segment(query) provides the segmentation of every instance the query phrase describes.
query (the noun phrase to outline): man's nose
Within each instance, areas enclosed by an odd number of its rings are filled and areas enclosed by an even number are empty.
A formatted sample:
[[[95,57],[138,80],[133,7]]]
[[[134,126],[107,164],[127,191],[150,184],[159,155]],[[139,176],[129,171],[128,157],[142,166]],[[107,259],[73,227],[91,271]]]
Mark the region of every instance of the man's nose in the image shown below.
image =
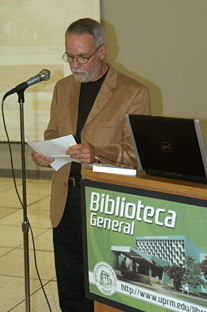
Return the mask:
[[[74,57],[73,60],[72,64],[71,62],[72,68],[80,68],[81,64],[78,62],[78,58]]]

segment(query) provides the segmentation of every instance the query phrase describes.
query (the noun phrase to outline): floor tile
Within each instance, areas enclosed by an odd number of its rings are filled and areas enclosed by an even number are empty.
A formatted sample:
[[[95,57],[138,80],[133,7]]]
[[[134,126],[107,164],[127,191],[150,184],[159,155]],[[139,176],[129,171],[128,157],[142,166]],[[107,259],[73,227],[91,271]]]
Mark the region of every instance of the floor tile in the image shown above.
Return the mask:
[[[5,207],[12,208],[21,208],[21,204],[15,190],[13,189],[11,189],[0,193],[0,207],[7,208]],[[49,195],[45,194],[47,195],[39,194],[41,195],[35,194],[29,194],[27,193],[26,197],[27,205],[38,201],[45,198],[45,197]],[[21,190],[18,189],[20,199],[23,201],[23,198]]]
[[[31,295],[30,299],[30,303],[31,311],[34,312],[42,312],[49,311],[48,305],[42,290],[41,289]],[[48,301],[49,301],[50,307],[53,312],[59,312],[61,311],[59,307],[58,297],[57,292],[57,287],[56,282],[52,281],[43,287],[46,293]],[[11,310],[13,312],[20,312],[24,311],[25,307],[25,302],[23,302]]]
[[[50,195],[51,193],[51,181],[47,180],[30,180],[26,182],[26,192],[27,194],[40,195]],[[19,187],[20,193],[22,192],[22,188],[21,186]]]
[[[14,188],[14,184],[12,179],[10,178],[2,178],[1,176],[0,181],[0,193],[6,191],[4,190],[8,190]],[[16,183],[17,185],[21,185],[21,179],[16,179]]]
[[[1,293],[1,297],[0,312],[12,311],[16,312],[20,312],[25,311],[25,300],[26,296],[25,291],[25,282],[24,278],[14,278],[3,276],[0,281]],[[30,299],[29,299],[31,310],[32,312],[39,311],[37,312],[44,311],[49,311],[47,303],[42,288],[41,290],[39,280],[30,279]],[[60,311],[58,307],[58,302],[57,287],[56,282],[53,281],[49,282],[43,283],[43,286],[50,305],[53,312]]]
[[[1,247],[0,245],[0,257],[4,256],[9,252],[12,250],[13,250],[13,248],[5,247]]]
[[[48,210],[49,212],[50,206],[50,196],[48,196],[45,198],[30,204],[27,208],[28,208],[28,213],[31,210]]]
[[[0,219],[1,219],[10,215],[18,211],[18,209],[22,209],[20,208],[6,208],[0,207]]]
[[[0,225],[0,238],[1,246],[4,247],[9,247],[13,248],[22,247],[23,241],[23,237],[22,226],[20,222],[19,227],[17,224],[16,226]],[[33,229],[33,234],[36,242],[36,237],[39,237],[43,232],[43,242],[41,242],[42,248],[42,250],[48,246],[47,250],[53,250],[51,249],[52,243],[52,239],[51,237],[51,242],[50,244],[49,239],[52,234],[48,234],[51,233],[51,228],[49,233],[45,233],[45,229],[34,228],[36,229]],[[31,240],[31,236],[30,231],[28,235],[30,241]],[[37,239],[40,240],[40,238]]]
[[[5,276],[1,276],[0,280],[1,296],[0,312],[3,312],[8,311],[14,306],[23,301],[25,297],[24,290],[24,279],[22,278],[17,278]],[[36,279],[35,283],[38,284]]]
[[[38,211],[38,214],[37,211],[29,210],[31,211],[27,211],[27,217],[32,227],[47,228],[51,228],[50,218],[49,211]],[[20,210],[15,213],[4,218],[0,220],[0,225],[8,225],[15,226],[21,224],[22,224],[23,220],[24,220],[23,216],[23,212],[24,211]]]
[[[11,247],[15,248],[21,245],[23,240],[23,234],[21,224],[19,226],[14,226],[0,225],[0,229],[1,245],[4,247]]]
[[[35,236],[35,248],[38,250],[46,251],[50,251],[53,252],[53,244],[52,229],[50,229],[45,232],[43,232],[39,234],[37,234],[37,230],[40,230],[35,228],[33,231],[33,233]],[[32,245],[30,242],[30,246]]]
[[[6,254],[6,256],[0,258],[0,274],[1,276],[20,277],[24,277],[24,250],[22,249],[15,249],[10,252],[11,253]],[[54,260],[54,256],[53,252],[45,251],[36,251],[36,258],[38,270],[40,275],[41,279],[46,280],[50,280],[54,278],[56,274],[55,275]],[[38,278],[34,262],[34,255],[33,250],[29,250],[29,266],[30,278],[38,279],[36,278]]]

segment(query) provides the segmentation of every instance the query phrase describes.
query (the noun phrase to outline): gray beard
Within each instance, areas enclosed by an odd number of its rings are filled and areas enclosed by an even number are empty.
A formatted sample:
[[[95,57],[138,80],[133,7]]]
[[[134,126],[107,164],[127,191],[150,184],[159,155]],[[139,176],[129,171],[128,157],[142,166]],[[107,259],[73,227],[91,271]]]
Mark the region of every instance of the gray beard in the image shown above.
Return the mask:
[[[101,67],[101,63],[96,65],[99,65],[97,66],[96,67],[93,72],[89,73],[86,70],[74,69],[71,70],[74,76],[75,80],[82,83],[86,83],[92,81],[97,75]],[[75,73],[80,72],[86,74],[80,77]]]

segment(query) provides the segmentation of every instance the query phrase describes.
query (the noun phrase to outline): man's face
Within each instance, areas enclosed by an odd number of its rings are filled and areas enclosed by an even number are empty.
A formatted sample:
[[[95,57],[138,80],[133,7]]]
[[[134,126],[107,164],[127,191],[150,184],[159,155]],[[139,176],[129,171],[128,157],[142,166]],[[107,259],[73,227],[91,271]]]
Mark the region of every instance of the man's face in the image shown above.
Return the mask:
[[[72,63],[70,63],[70,67],[73,74],[76,80],[82,83],[87,82],[94,81],[98,80],[101,76],[101,58],[98,53],[97,51],[89,60],[87,64],[82,64],[78,62],[76,58],[74,58]],[[83,34],[79,35],[73,34],[69,34],[66,38],[65,44],[66,46],[66,50],[67,54],[74,56],[79,56],[90,57],[92,53],[96,50],[94,46],[94,42],[93,37],[89,34]]]

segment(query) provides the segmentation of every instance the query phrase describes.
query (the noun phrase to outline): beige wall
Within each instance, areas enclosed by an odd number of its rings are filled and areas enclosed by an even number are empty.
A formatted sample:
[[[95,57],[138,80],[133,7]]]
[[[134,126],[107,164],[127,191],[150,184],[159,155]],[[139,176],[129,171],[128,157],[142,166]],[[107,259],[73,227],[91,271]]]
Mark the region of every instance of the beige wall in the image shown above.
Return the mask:
[[[106,35],[109,48],[106,60],[120,70],[144,82],[149,88],[152,100],[152,114],[157,115],[172,116],[192,118],[200,118],[204,136],[207,131],[207,102],[206,98],[207,78],[207,37],[206,33],[207,29],[207,20],[206,16],[207,8],[207,0],[201,0],[101,0],[101,16]],[[206,145],[207,141],[205,137]]]

